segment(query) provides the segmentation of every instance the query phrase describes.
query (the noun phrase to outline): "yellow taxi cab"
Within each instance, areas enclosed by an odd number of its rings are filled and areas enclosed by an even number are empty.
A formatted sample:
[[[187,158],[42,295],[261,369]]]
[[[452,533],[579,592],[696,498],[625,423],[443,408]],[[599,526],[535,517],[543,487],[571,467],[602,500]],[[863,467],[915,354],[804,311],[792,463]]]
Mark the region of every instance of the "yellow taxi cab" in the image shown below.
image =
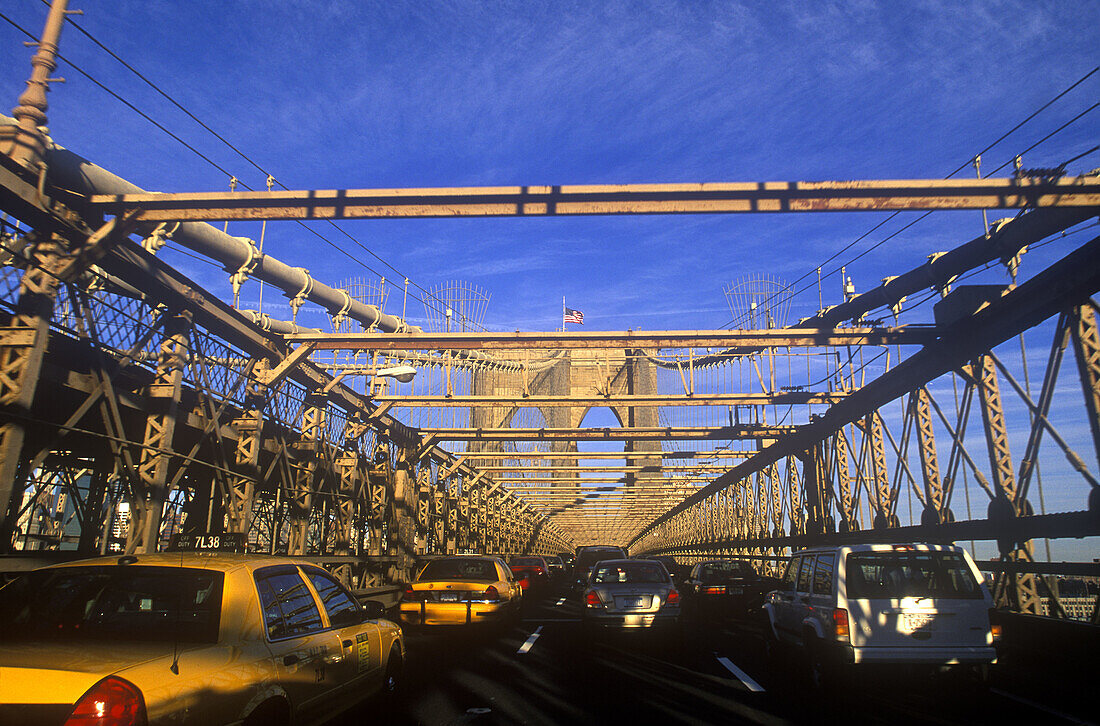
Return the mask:
[[[411,625],[457,625],[504,621],[518,616],[522,598],[522,589],[509,568],[499,557],[459,555],[430,560],[420,571],[415,581],[406,586],[400,605],[401,621]]]
[[[162,554],[104,557],[58,565],[30,572],[0,588],[0,723],[30,726],[156,726],[160,724],[311,724],[323,722],[376,692],[395,690],[406,654],[400,627],[383,618],[380,603],[361,605],[336,579],[319,567],[289,558],[217,553]]]

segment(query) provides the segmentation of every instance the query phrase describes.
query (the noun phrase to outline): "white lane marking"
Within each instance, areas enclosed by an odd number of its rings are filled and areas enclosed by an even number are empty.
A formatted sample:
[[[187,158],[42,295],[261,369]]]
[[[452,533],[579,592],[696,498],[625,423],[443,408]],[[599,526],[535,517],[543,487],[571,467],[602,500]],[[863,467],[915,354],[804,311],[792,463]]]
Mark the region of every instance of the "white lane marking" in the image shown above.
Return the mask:
[[[747,674],[739,668],[726,657],[715,654],[719,663],[739,679],[750,691],[757,692],[764,692],[765,689]]]
[[[566,598],[563,597],[557,601],[556,606],[560,606],[566,603]]]
[[[529,651],[539,636],[543,626],[539,626],[523,644],[518,650],[516,654],[523,654]]]
[[[1086,725],[1095,723],[1065,713],[1046,706],[1031,700],[1009,693],[998,688],[989,688],[990,692],[994,693],[1023,704],[1050,714],[1074,724],[1079,724]]]

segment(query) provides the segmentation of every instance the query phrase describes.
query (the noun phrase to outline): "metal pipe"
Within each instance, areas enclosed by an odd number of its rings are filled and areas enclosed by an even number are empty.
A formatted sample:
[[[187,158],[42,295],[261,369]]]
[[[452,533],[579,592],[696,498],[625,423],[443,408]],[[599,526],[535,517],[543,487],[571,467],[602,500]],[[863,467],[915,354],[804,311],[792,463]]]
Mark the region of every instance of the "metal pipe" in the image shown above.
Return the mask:
[[[345,291],[333,288],[312,278],[304,268],[292,267],[268,255],[260,255],[251,240],[229,235],[206,223],[184,223],[172,232],[171,238],[193,251],[218,261],[232,274],[255,265],[247,274],[279,288],[290,300],[299,297],[320,305],[332,316],[343,314],[361,324],[367,329],[376,329],[386,332],[423,332],[421,328],[409,325],[399,318],[382,312],[379,308],[352,299]],[[85,195],[141,193],[145,190],[102,168],[73,152],[50,142],[46,154],[48,169],[47,181],[53,186]],[[0,114],[0,125],[16,125],[15,119]],[[156,225],[148,225],[141,230],[146,234],[151,233]]]

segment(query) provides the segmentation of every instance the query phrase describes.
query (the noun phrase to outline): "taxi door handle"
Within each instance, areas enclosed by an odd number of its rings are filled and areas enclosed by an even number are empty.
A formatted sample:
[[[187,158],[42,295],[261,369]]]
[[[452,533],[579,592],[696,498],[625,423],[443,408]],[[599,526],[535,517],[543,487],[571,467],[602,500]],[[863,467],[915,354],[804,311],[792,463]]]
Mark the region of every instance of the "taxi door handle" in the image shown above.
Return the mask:
[[[347,639],[342,641],[342,646],[345,648],[351,648],[353,645],[353,641],[349,639]]]
[[[283,659],[284,666],[290,666],[298,663],[300,659],[298,655],[294,654],[288,654]]]

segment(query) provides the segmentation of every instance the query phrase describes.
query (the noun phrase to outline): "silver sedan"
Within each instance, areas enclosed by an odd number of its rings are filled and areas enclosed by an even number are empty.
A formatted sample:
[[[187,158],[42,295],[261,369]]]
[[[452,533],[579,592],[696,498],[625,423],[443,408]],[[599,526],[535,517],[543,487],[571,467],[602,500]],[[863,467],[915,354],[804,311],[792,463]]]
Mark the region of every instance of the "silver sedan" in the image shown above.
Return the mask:
[[[680,596],[667,571],[659,562],[643,560],[617,559],[601,561],[592,570],[583,594],[582,622],[585,626],[621,629],[648,628],[659,626],[674,626],[679,622],[680,608]]]

